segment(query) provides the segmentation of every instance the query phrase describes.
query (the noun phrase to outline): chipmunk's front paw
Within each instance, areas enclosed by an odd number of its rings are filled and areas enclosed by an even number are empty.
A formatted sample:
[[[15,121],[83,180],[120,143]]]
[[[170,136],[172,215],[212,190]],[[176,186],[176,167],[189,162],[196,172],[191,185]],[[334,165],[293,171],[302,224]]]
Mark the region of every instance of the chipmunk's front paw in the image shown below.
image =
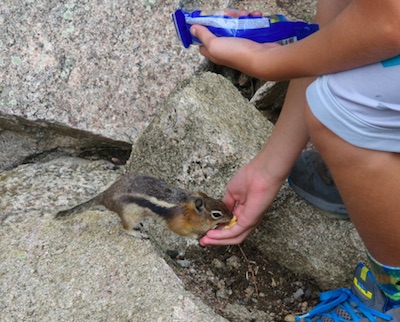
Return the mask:
[[[136,238],[145,239],[149,239],[149,235],[140,231],[139,229],[135,229],[131,230],[125,230],[126,233],[131,236]]]

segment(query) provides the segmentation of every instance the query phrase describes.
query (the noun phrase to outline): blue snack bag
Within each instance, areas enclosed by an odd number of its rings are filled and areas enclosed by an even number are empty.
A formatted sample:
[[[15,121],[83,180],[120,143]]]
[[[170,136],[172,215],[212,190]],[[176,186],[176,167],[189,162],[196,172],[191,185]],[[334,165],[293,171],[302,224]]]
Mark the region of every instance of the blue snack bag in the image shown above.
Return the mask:
[[[188,12],[178,8],[172,15],[177,35],[186,49],[192,44],[198,45],[201,44],[200,40],[190,34],[190,27],[194,24],[199,24],[207,27],[212,33],[218,37],[235,37],[244,38],[261,43],[272,42],[276,42],[283,45],[297,41],[306,37],[318,30],[319,28],[318,24],[312,24],[301,21],[288,21],[285,16],[280,14],[269,16],[250,16],[232,17],[223,13],[209,14],[206,12],[199,10]]]

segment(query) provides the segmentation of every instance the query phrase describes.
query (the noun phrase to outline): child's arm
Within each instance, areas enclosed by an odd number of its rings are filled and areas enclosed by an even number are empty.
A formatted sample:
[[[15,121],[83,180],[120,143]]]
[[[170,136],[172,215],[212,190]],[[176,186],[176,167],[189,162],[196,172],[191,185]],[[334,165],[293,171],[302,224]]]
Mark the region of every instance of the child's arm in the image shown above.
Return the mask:
[[[311,76],[317,76],[353,68],[372,63],[395,56],[400,53],[400,2],[396,0],[377,1],[373,0],[355,0],[348,6],[332,22],[321,28],[321,30],[298,42],[284,46],[279,46],[275,44],[259,44],[245,39],[229,38],[217,38],[204,27],[196,25],[191,28],[191,32],[202,41],[204,45],[200,47],[200,52],[215,63],[231,67],[253,76],[269,80],[280,80]]]

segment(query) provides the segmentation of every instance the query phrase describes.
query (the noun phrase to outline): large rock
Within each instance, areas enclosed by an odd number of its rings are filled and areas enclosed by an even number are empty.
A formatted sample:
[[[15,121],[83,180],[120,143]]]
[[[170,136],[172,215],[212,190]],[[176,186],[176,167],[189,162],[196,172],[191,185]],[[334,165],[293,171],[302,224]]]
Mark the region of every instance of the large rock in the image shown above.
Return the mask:
[[[43,121],[37,121],[35,122],[27,120],[22,117],[12,116],[2,117],[0,114],[0,172],[14,167],[20,164],[39,160],[52,158],[56,155],[60,155],[91,156],[96,158],[113,159],[118,163],[124,163],[129,156],[131,149],[131,144],[123,141],[118,141],[96,135],[86,131],[74,129],[69,127]]]
[[[262,116],[238,91],[228,80],[221,76],[210,72],[206,72],[181,82],[170,95],[155,118],[136,143],[133,149],[128,165],[128,172],[146,172],[178,184],[190,190],[197,189],[202,189],[217,196],[223,195],[227,181],[243,164],[256,154],[273,129],[272,124],[266,121]]]
[[[160,105],[178,82],[191,75],[197,68],[202,59],[195,47],[185,50],[177,38],[170,14],[176,9],[179,1],[139,1],[71,2],[35,1],[2,1],[0,12],[0,127],[0,170],[11,168],[35,156],[54,151],[60,151],[79,156],[82,151],[107,147],[118,150],[122,148],[124,154],[150,122]],[[213,5],[225,7],[229,1],[213,1]]]
[[[149,123],[160,104],[179,81],[191,75],[198,65],[201,59],[195,46],[187,50],[178,42],[170,15],[178,5],[188,9],[205,8],[244,7],[261,9],[267,14],[282,12],[274,3],[219,0],[209,1],[125,1],[94,3],[56,3],[49,1],[30,1],[16,0],[3,2],[0,18],[0,81],[0,113],[1,117],[20,116],[29,121],[43,121],[60,124],[125,142],[133,142]]]
[[[89,211],[61,221],[51,218],[60,209],[69,207],[94,195],[112,183],[123,171],[108,162],[102,161],[91,162],[73,158],[61,158],[48,162],[24,165],[0,174],[0,277],[0,320],[5,322],[18,321],[209,321],[225,321],[197,298],[184,290],[182,283],[162,258],[150,241],[133,238],[123,232],[116,215],[106,211]]]
[[[69,126],[118,140],[133,142],[149,122],[159,106],[177,82],[192,74],[199,62],[200,57],[196,49],[185,50],[176,38],[171,16],[176,6],[176,1],[109,1],[98,3],[35,1],[4,1],[0,15],[1,43],[0,69],[1,89],[0,100],[1,114],[21,116],[32,121],[43,120]]]
[[[208,72],[197,76],[181,83],[171,94],[155,118],[134,146],[127,171],[148,173],[190,190],[203,190],[214,196],[222,196],[227,182],[239,168],[251,159],[259,150],[273,129],[273,125],[264,118],[248,101],[244,99],[232,84],[221,76]],[[285,185],[269,210],[263,223],[250,240],[270,259],[275,260],[293,271],[311,276],[324,288],[343,286],[348,282],[357,261],[364,259],[361,242],[352,224],[348,221],[333,220],[321,215],[313,208],[301,200]],[[172,240],[169,235],[165,240]]]

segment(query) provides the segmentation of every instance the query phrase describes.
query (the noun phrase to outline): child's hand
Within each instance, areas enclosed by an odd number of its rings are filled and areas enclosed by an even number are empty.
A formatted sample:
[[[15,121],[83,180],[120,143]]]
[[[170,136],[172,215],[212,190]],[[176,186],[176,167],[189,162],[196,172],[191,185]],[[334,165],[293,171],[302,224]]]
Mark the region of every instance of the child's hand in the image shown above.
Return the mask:
[[[281,187],[282,181],[275,178],[263,169],[257,166],[257,161],[254,160],[242,168],[241,168],[228,184],[223,201],[229,209],[233,210],[234,214],[237,218],[237,223],[228,229],[216,230],[210,230],[200,241],[201,246],[240,244],[256,227],[261,221],[265,212]]]
[[[202,45],[199,46],[200,53],[208,59],[218,65],[222,65],[239,70],[247,74],[261,78],[259,74],[260,69],[259,62],[265,53],[267,51],[272,48],[280,47],[280,45],[275,43],[267,43],[261,44],[244,38],[228,37],[217,37],[205,27],[200,25],[194,25],[190,28],[190,32],[201,41]],[[267,64],[268,60],[262,63]]]

